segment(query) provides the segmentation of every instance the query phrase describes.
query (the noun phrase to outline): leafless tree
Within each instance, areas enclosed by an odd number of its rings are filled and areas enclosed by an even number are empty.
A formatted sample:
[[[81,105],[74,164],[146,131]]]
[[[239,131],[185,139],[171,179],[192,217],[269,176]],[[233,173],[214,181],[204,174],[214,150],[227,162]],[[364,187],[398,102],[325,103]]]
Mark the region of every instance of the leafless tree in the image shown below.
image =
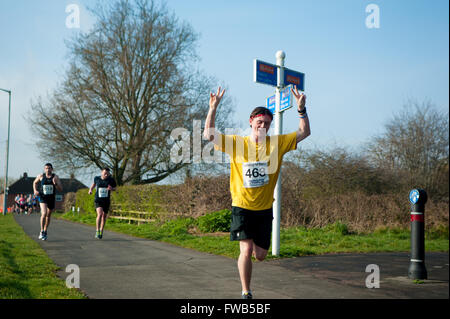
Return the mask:
[[[137,184],[157,182],[189,164],[171,162],[169,139],[171,131],[180,126],[192,132],[193,119],[205,119],[208,108],[209,92],[217,85],[216,81],[198,70],[198,58],[195,51],[198,36],[188,24],[180,22],[164,5],[158,5],[153,1],[137,0],[133,1],[119,0],[91,10],[96,17],[96,23],[89,32],[80,34],[68,42],[70,64],[60,85],[45,100],[41,97],[32,102],[32,111],[29,118],[38,138],[38,146],[43,156],[52,158],[58,167],[72,171],[95,167],[111,167],[119,185],[127,183]],[[217,121],[219,129],[232,111],[231,98],[223,101]]]
[[[4,192],[4,188],[5,176],[0,176],[0,193],[2,193]],[[10,176],[8,176],[8,187],[15,183],[18,179],[17,178],[13,178]]]
[[[441,112],[429,101],[419,103],[410,99],[404,106],[401,112],[397,114],[385,125],[383,134],[373,138],[368,145],[367,149],[370,160],[377,167],[396,172],[402,176],[409,187],[422,187],[433,193],[448,197],[449,134],[448,114]]]
[[[346,148],[342,147],[335,147],[328,149],[302,150],[287,157],[283,173],[283,182],[291,188],[295,188],[297,193],[302,193],[305,198],[318,198],[358,192],[364,193],[368,195],[386,193],[398,188],[398,184],[392,180],[390,174],[386,174],[381,170],[371,166],[365,156],[359,152],[353,152]]]

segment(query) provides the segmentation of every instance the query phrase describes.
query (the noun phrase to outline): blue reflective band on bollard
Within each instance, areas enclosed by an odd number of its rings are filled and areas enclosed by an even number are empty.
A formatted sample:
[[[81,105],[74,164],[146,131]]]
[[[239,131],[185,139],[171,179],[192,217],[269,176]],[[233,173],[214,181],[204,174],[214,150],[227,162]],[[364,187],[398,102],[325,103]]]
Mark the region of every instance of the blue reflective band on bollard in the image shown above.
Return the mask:
[[[412,204],[416,204],[419,199],[420,195],[419,196],[419,191],[416,189],[415,189],[411,191],[409,195],[409,199],[411,203]]]

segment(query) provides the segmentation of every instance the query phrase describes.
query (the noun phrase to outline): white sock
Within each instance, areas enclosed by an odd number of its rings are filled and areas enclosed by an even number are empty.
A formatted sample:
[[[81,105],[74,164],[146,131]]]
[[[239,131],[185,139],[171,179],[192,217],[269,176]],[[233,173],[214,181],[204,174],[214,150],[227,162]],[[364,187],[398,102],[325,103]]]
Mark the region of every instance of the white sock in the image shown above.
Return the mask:
[[[242,295],[244,295],[246,293],[252,293],[252,291],[250,290],[248,291],[242,291]]]

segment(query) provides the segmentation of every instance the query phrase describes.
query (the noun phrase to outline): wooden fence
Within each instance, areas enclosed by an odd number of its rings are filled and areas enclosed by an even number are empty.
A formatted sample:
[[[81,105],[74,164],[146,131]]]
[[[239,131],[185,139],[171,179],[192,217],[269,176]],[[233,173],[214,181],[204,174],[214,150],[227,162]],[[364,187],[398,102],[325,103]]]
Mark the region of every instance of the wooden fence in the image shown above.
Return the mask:
[[[113,209],[109,217],[110,218],[122,220],[127,220],[130,224],[133,222],[137,222],[138,224],[143,223],[147,223],[156,220],[151,216],[155,216],[153,212],[133,211],[127,211],[123,210]]]
[[[133,223],[137,223],[139,225],[142,223],[146,223],[156,221],[157,216],[161,217],[161,215],[169,215],[173,216],[178,215],[183,215],[176,213],[169,213],[160,211],[156,212],[140,211],[129,210],[123,209],[118,205],[111,206],[109,217],[110,218],[121,220],[126,220],[129,224]]]

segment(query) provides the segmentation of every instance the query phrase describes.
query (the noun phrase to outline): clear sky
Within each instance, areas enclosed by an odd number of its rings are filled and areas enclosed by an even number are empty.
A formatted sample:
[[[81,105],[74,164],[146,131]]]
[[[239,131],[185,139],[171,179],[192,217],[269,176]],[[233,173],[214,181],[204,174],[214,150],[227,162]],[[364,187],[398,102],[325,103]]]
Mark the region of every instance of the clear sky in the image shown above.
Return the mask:
[[[266,97],[274,94],[274,87],[253,83],[253,58],[275,64],[275,53],[280,49],[286,53],[285,66],[306,74],[305,91],[312,135],[302,143],[305,148],[343,146],[356,148],[375,135],[380,134],[385,123],[411,98],[421,101],[430,100],[441,110],[449,111],[449,5],[447,0],[294,0],[290,1],[248,0],[167,0],[167,7],[181,20],[188,22],[200,36],[197,53],[201,59],[201,68],[227,86],[226,94],[233,97],[236,108],[235,120],[246,129],[248,115],[255,106],[264,105]],[[67,52],[65,41],[75,33],[88,31],[94,20],[87,8],[93,6],[96,1],[82,0],[2,0],[0,15],[0,88],[12,90],[11,130],[9,176],[18,178],[25,172],[35,177],[49,158],[41,158],[36,149],[32,131],[24,117],[30,110],[30,101],[40,96],[45,98],[58,84],[67,65]],[[7,127],[8,93],[0,92],[0,176],[4,176]],[[80,8],[80,29],[66,28],[66,5],[75,4]],[[284,113],[283,133],[297,130],[298,116],[293,108]],[[379,9],[379,28],[367,28],[366,23],[368,4],[376,4]],[[55,170],[60,176],[67,177],[68,173]]]

